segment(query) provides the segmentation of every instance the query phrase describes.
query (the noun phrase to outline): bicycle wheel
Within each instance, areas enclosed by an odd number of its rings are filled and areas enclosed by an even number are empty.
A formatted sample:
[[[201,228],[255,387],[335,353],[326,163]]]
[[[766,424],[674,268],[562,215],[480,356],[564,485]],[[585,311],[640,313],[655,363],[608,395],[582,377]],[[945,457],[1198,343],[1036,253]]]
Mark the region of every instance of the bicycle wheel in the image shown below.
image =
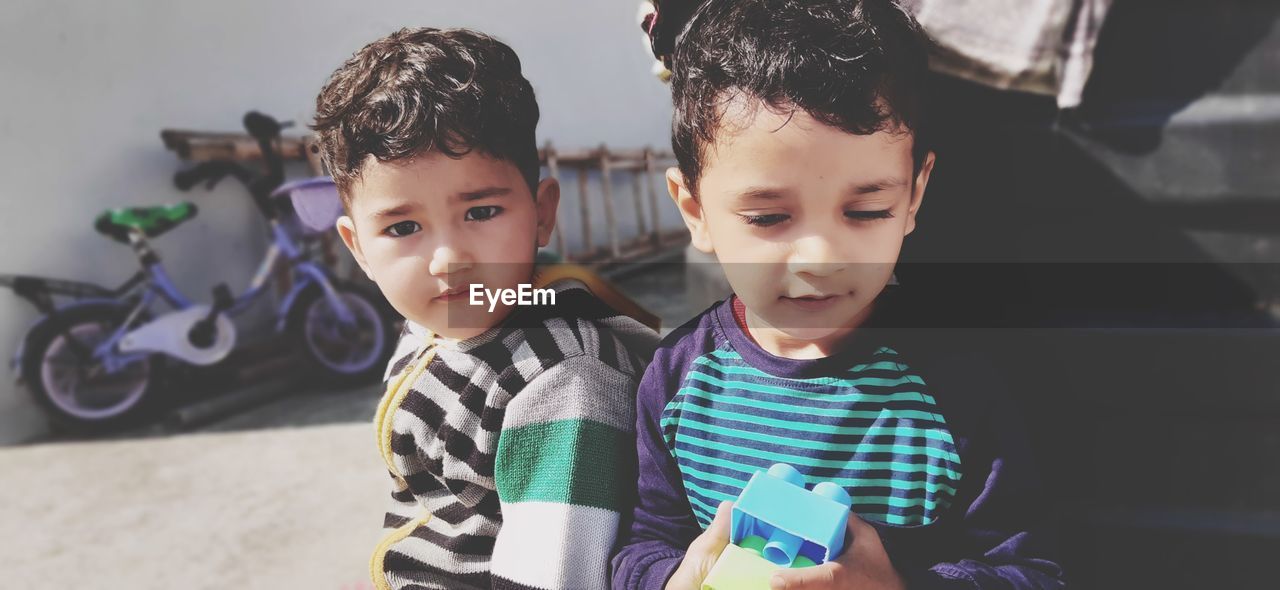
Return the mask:
[[[336,283],[334,287],[353,316],[353,322],[344,323],[319,286],[315,285],[299,294],[289,313],[288,327],[306,361],[328,384],[345,385],[374,380],[380,376],[393,351],[393,339],[395,335],[390,318],[380,310],[380,301],[362,290],[346,283]]]
[[[135,422],[150,409],[156,362],[151,356],[142,358],[109,372],[101,362],[92,358],[92,351],[109,337],[127,317],[128,309],[121,305],[103,304],[74,307],[54,314],[32,331],[28,338],[22,361],[22,375],[36,400],[59,423],[81,431],[112,430]]]

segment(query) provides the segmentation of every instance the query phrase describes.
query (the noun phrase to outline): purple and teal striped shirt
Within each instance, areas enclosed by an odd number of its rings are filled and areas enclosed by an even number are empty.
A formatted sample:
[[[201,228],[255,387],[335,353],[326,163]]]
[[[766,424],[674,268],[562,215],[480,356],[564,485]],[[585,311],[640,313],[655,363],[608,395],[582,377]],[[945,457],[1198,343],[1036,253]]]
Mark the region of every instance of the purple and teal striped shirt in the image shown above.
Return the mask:
[[[1061,588],[1062,572],[1044,542],[1049,509],[1039,499],[1037,480],[1020,426],[993,371],[976,355],[958,352],[944,335],[888,329],[895,312],[889,296],[883,296],[869,324],[859,328],[839,353],[822,359],[796,360],[773,356],[753,342],[734,313],[735,297],[720,303],[667,336],[642,379],[638,393],[638,502],[630,530],[614,562],[613,588],[661,590],[691,542],[709,524],[720,501],[735,499],[755,471],[781,461],[795,466],[811,484],[827,480],[842,485],[854,499],[853,511],[876,527],[894,564],[912,588]]]

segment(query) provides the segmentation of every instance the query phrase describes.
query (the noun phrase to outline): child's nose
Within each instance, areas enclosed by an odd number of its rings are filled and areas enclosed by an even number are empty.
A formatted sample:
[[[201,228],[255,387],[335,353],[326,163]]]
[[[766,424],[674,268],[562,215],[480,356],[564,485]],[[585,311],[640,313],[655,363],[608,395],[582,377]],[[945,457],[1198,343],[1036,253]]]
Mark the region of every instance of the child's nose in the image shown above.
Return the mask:
[[[437,244],[433,250],[428,266],[428,272],[434,276],[441,276],[456,273],[471,268],[471,260],[464,250],[450,244]]]
[[[793,274],[806,274],[818,277],[830,276],[843,268],[844,261],[839,260],[838,249],[830,240],[820,235],[811,235],[800,238],[794,242],[793,253],[788,262],[788,271]]]

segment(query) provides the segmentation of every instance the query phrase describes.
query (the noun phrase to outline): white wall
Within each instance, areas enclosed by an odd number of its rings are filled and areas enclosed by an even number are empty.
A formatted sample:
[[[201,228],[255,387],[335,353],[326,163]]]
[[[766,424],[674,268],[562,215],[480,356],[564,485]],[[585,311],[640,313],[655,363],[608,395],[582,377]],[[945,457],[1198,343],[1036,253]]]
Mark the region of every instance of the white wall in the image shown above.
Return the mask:
[[[467,26],[490,33],[514,46],[537,93],[541,108],[540,141],[551,140],[561,149],[595,146],[603,142],[615,147],[668,146],[670,109],[667,89],[652,77],[635,20],[636,1],[558,0],[554,3],[507,0],[346,2],[331,0],[222,1],[136,0],[106,3],[83,0],[6,0],[0,7],[0,218],[7,221],[0,253],[0,272],[44,274],[115,285],[136,269],[128,248],[110,242],[90,229],[95,214],[108,207],[192,200],[201,208],[199,218],[154,241],[179,286],[195,299],[207,299],[211,286],[226,280],[236,293],[243,289],[265,244],[262,225],[244,193],[230,181],[212,193],[197,189],[188,195],[171,188],[170,179],[180,162],[162,147],[158,134],[163,127],[237,131],[242,113],[252,108],[301,123],[309,121],[316,92],[333,69],[362,45],[401,26]],[[24,440],[45,431],[45,422],[28,397],[0,369],[0,443]],[[0,357],[8,360],[35,313],[23,300],[0,292]]]

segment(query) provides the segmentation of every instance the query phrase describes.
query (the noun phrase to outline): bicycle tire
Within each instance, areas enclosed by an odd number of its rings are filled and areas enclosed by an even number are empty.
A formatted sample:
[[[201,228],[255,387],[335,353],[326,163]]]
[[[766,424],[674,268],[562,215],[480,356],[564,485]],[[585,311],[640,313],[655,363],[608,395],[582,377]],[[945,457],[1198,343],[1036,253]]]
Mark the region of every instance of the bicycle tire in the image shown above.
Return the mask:
[[[74,370],[79,378],[92,377],[94,363],[85,361],[67,340],[68,335],[94,342],[98,334],[111,334],[127,317],[130,309],[123,304],[103,303],[76,306],[55,312],[28,334],[21,365],[21,374],[35,400],[57,424],[82,433],[108,432],[136,424],[151,416],[155,405],[155,388],[159,371],[159,359],[153,355],[131,363],[115,375],[102,374],[106,379],[117,378],[128,388],[120,402],[102,407],[85,407],[82,400],[70,399],[81,394],[67,390],[66,383],[59,383],[57,371]],[[84,346],[86,342],[78,341],[78,345]],[[56,359],[50,355],[63,354]]]
[[[393,353],[396,335],[392,318],[385,311],[385,305],[381,299],[350,283],[338,282],[333,286],[357,315],[359,334],[331,334],[327,342],[321,344],[322,332],[335,327],[322,324],[336,320],[320,285],[313,285],[300,293],[289,311],[286,326],[311,374],[315,376],[317,381],[329,387],[337,387],[375,381],[380,378]],[[352,344],[352,338],[363,338],[364,348],[356,344],[358,359],[345,363],[335,358],[333,352],[339,347]]]

